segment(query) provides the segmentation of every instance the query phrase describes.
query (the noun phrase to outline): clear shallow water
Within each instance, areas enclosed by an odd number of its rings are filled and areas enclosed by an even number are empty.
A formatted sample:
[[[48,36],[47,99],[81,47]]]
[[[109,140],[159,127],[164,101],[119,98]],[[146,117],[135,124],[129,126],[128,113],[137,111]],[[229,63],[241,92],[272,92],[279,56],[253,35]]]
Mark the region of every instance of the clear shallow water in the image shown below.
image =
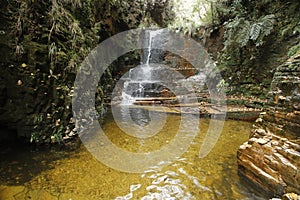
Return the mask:
[[[141,174],[127,173],[112,169],[102,164],[91,155],[81,143],[71,151],[59,150],[47,150],[33,151],[25,147],[15,147],[11,149],[6,148],[1,151],[0,178],[0,199],[60,199],[64,200],[91,199],[204,199],[259,199],[248,189],[245,184],[241,184],[237,174],[236,153],[238,146],[247,140],[252,123],[230,120],[226,121],[223,131],[216,145],[209,155],[204,158],[198,158],[200,146],[209,125],[209,119],[200,119],[199,127],[201,131],[189,148],[178,160],[160,169],[155,166]],[[117,146],[133,152],[149,152],[156,150],[169,143],[177,132],[180,120],[180,115],[167,115],[165,127],[158,134],[141,140],[124,133],[116,124],[111,115],[107,115],[102,127],[109,139]],[[147,123],[143,118],[142,122]]]

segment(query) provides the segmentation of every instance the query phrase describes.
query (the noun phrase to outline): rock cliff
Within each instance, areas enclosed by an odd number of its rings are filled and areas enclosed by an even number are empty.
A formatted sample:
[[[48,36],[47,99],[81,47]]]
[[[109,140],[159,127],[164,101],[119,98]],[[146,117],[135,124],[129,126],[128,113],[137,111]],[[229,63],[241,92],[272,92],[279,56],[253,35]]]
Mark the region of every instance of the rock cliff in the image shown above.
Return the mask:
[[[269,98],[265,110],[256,121],[252,130],[250,139],[242,145],[240,147],[237,153],[239,169],[239,174],[249,180],[271,196],[277,196],[279,197],[288,192],[300,193],[300,52],[298,51],[295,55],[277,68],[271,85],[271,89],[269,93]]]

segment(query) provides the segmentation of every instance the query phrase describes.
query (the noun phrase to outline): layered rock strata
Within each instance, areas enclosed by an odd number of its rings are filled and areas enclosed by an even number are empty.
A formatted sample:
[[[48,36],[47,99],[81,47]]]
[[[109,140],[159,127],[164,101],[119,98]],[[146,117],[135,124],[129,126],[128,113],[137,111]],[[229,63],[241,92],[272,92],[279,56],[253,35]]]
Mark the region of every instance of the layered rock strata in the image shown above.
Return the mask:
[[[265,110],[256,121],[251,132],[251,136],[249,140],[239,147],[237,158],[238,156],[239,174],[249,180],[271,196],[281,196],[285,193],[289,192],[300,193],[300,52],[282,65],[278,67],[273,79],[269,95],[269,99],[267,104]]]

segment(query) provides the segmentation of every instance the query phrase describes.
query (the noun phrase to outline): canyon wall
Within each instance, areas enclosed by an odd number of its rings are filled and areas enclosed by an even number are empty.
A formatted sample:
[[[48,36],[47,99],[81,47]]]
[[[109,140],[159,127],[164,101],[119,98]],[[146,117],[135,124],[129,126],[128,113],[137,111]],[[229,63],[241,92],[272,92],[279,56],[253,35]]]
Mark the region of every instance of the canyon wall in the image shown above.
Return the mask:
[[[244,177],[258,187],[272,196],[279,196],[289,192],[300,193],[300,50],[295,55],[277,68],[271,85],[271,89],[268,95],[268,102],[265,108],[265,112],[262,113],[253,126],[250,139],[239,148],[238,155],[239,174]]]

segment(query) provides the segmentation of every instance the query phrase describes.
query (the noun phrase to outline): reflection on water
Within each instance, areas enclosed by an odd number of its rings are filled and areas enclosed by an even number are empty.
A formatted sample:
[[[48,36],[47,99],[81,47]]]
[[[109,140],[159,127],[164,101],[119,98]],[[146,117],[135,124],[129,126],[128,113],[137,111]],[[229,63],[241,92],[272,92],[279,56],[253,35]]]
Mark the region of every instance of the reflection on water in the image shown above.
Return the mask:
[[[115,121],[117,125],[123,132],[121,135],[124,133],[130,136],[140,138],[148,138],[152,137],[161,131],[165,124],[166,120],[166,113],[160,112],[151,112],[148,110],[130,106],[125,105],[123,106],[114,106],[112,110],[113,116]]]
[[[145,109],[135,108],[129,108],[129,111],[131,119],[138,125],[143,127],[149,124],[151,120],[149,113],[149,111]]]
[[[186,153],[169,165],[160,169],[159,165],[152,167],[140,174],[135,174],[120,172],[107,167],[99,162],[81,145],[71,151],[56,150],[32,151],[26,148],[17,147],[1,151],[0,178],[0,199],[59,199],[64,200],[93,199],[166,199],[259,199],[246,186],[241,184],[237,174],[236,153],[238,146],[248,139],[251,123],[236,121],[226,121],[222,134],[217,144],[210,154],[201,160],[198,155],[201,144],[209,125],[209,119],[200,119],[199,128],[201,132],[195,139]],[[179,127],[180,116],[174,115],[167,115],[165,125],[161,131],[153,136],[140,140],[123,132],[116,124],[111,115],[107,117],[102,128],[110,140],[116,145],[129,151],[150,152],[168,144],[174,138]],[[133,112],[135,117],[141,116],[148,120],[152,113],[130,110],[134,122]],[[142,126],[146,125],[143,120]]]

